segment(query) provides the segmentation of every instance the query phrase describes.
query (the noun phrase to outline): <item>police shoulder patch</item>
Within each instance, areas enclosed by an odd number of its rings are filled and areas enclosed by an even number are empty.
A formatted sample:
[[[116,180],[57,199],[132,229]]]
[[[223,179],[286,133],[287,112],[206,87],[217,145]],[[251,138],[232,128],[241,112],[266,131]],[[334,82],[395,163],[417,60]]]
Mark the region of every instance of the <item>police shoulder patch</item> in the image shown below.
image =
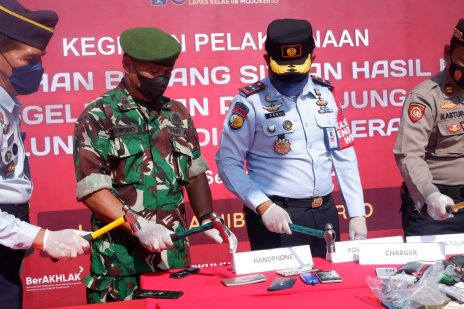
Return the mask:
[[[250,96],[250,95],[258,92],[266,88],[266,85],[260,81],[257,82],[241,88],[238,90],[246,97]]]
[[[329,88],[330,92],[331,91],[335,88],[334,87],[330,81],[314,75],[311,75],[311,79],[316,83],[324,86]]]
[[[410,120],[414,123],[421,119],[423,117],[425,110],[425,105],[421,103],[415,102],[413,102],[409,104],[408,111],[408,115]]]

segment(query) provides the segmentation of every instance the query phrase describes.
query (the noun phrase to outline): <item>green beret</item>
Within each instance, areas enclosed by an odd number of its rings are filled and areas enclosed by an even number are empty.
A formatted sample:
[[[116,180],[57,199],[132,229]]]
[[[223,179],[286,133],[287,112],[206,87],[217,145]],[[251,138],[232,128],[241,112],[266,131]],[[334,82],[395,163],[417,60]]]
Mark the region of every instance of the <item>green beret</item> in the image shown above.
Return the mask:
[[[124,31],[120,37],[120,45],[126,54],[135,59],[164,64],[168,64],[168,66],[172,66],[180,53],[181,49],[181,45],[172,36],[158,28],[133,28]]]

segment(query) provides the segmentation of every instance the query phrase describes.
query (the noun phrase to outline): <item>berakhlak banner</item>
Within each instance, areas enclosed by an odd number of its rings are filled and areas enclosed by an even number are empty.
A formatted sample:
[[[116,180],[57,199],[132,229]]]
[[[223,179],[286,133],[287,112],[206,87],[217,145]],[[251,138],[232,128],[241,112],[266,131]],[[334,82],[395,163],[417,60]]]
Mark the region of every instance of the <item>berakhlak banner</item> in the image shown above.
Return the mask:
[[[39,92],[19,98],[22,104],[22,130],[26,132],[26,147],[30,160],[34,189],[31,205],[31,222],[51,229],[83,227],[88,230],[90,214],[84,205],[76,201],[76,185],[72,156],[72,139],[75,120],[88,103],[116,85],[122,77],[122,51],[118,42],[119,35],[127,28],[141,26],[157,26],[172,34],[182,45],[182,52],[174,70],[166,95],[181,101],[192,115],[199,134],[203,154],[209,164],[208,177],[213,195],[215,209],[240,239],[239,251],[248,249],[241,203],[224,186],[218,176],[214,156],[217,150],[225,115],[229,105],[239,88],[262,79],[266,74],[263,46],[267,25],[276,18],[299,18],[309,20],[313,25],[316,48],[312,73],[329,80],[334,84],[337,100],[344,109],[354,138],[364,190],[369,230],[400,228],[399,189],[401,178],[393,158],[392,149],[398,127],[404,96],[419,82],[430,77],[444,67],[443,48],[450,40],[453,28],[464,10],[464,2],[452,0],[435,1],[431,0],[328,0],[324,1],[302,0],[97,0],[62,1],[58,0],[22,0],[23,5],[31,9],[51,9],[59,14],[60,20],[43,62],[46,71]],[[79,280],[89,272],[89,254],[73,260],[54,263],[39,252],[33,252],[25,259],[23,271],[25,294],[25,308],[41,308],[85,303],[84,289]],[[225,247],[209,243],[203,236],[191,236],[194,263],[200,265],[231,262]],[[348,217],[338,194],[336,198],[343,232],[347,230]],[[199,224],[189,211],[191,227]]]

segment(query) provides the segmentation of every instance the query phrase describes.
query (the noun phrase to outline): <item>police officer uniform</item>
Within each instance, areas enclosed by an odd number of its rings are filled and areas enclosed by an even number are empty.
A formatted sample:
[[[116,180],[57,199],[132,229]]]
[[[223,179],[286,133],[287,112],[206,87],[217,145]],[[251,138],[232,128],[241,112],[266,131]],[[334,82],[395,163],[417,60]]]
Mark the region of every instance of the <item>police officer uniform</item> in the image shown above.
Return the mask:
[[[8,246],[0,245],[0,303],[6,308],[22,308],[22,286],[20,276],[20,270],[25,250],[16,250],[30,247],[40,229],[27,223],[29,219],[29,206],[28,202],[31,196],[33,187],[29,171],[23,143],[24,133],[20,133],[20,112],[21,106],[16,97],[8,92],[4,87],[0,86],[0,211],[1,231],[0,242]],[[32,11],[28,10],[15,0],[0,0],[0,33],[14,40],[42,50],[45,49],[54,32],[54,28],[58,20],[57,13],[50,11]],[[17,93],[25,94],[28,89],[19,87],[15,87]],[[16,219],[6,213],[13,215]]]
[[[334,227],[339,240],[338,212],[332,198],[333,185],[332,180],[332,169],[335,170],[350,216],[365,216],[363,197],[355,152],[352,146],[352,138],[343,113],[337,105],[331,91],[334,87],[327,81],[312,75],[307,81],[299,95],[291,97],[285,96],[278,91],[268,77],[251,85],[242,88],[231,104],[223,126],[221,142],[216,158],[220,176],[227,188],[245,203],[245,211],[248,234],[252,250],[264,249],[305,244],[310,244],[313,256],[326,256],[325,240],[296,233],[290,235],[273,233],[267,230],[256,213],[256,207],[269,199],[286,210],[295,224],[323,230],[326,223],[331,223]],[[305,32],[304,41],[297,41],[288,34],[281,43],[274,39],[278,34],[274,33],[271,26],[268,30],[268,40],[273,40],[267,47],[268,54],[272,48],[279,50],[290,43],[300,54],[310,53],[305,45],[309,36],[312,40],[312,30],[308,35],[307,24],[297,22],[296,27],[299,33]],[[279,29],[285,29],[285,19]],[[247,173],[243,167],[245,161]]]
[[[399,129],[394,149],[395,158],[404,180],[401,190],[402,206],[402,224],[406,236],[458,233],[464,232],[464,213],[455,213],[453,218],[437,221],[432,219],[427,213],[426,198],[436,191],[450,197],[456,203],[464,201],[464,179],[462,171],[464,167],[464,89],[457,86],[451,79],[451,73],[448,66],[443,71],[416,86],[408,95],[405,100]],[[464,29],[464,18],[456,27],[451,43],[457,45],[464,45],[463,33]]]

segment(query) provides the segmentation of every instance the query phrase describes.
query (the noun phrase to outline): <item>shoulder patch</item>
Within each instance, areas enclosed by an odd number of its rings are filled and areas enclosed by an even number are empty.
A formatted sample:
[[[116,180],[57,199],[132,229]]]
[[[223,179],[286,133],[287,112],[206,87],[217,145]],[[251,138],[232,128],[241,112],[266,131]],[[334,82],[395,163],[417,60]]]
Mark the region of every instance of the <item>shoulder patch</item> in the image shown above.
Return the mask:
[[[247,97],[262,90],[266,88],[266,85],[260,81],[257,82],[252,84],[241,88],[239,90],[243,95]]]
[[[330,92],[331,91],[335,88],[334,87],[330,81],[314,75],[311,75],[311,79],[316,83],[324,86],[329,88]]]
[[[411,102],[408,109],[408,115],[410,120],[414,123],[421,119],[423,117],[425,110],[425,105],[421,103],[415,102]]]

